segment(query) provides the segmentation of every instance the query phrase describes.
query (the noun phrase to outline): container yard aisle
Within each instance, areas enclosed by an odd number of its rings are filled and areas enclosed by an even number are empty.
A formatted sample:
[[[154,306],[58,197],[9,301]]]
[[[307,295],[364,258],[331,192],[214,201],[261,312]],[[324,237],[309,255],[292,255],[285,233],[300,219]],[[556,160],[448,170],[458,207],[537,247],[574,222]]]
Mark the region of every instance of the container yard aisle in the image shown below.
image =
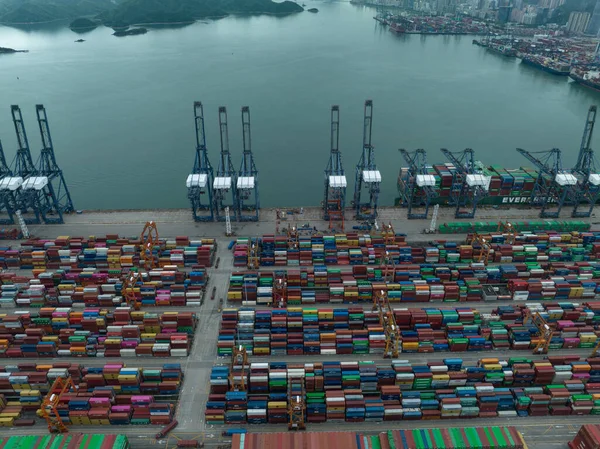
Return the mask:
[[[162,236],[187,235],[197,237],[208,237],[223,236],[226,224],[217,222],[197,223],[193,221],[190,210],[167,210],[96,212],[92,211],[74,215],[65,215],[65,223],[58,227],[42,225],[29,225],[30,234],[40,237],[55,237],[59,235],[83,236],[94,235],[117,234],[124,236],[136,235],[147,221],[156,221]],[[430,218],[426,220],[407,220],[406,209],[389,207],[378,208],[378,224],[391,222],[397,232],[409,234],[409,241],[429,241],[433,237],[422,233],[424,228],[429,228]],[[513,208],[506,209],[480,208],[475,221],[535,220],[539,219],[539,211],[532,208]],[[275,233],[275,211],[271,209],[261,209],[261,217],[259,222],[232,222],[233,231],[239,236],[258,236]],[[289,224],[302,226],[306,222],[322,231],[328,229],[329,223],[321,219],[322,209],[311,207],[304,209],[302,214],[289,215],[287,220],[282,220],[280,224],[281,231]],[[455,219],[452,208],[440,208],[437,221],[438,225],[446,222],[473,221],[468,219],[463,220]],[[349,218],[353,215],[351,210],[346,210],[347,219],[345,229],[350,232],[358,222]],[[443,235],[444,240],[463,240],[465,235]],[[596,219],[593,213],[591,218],[580,218],[581,221],[594,223]]]

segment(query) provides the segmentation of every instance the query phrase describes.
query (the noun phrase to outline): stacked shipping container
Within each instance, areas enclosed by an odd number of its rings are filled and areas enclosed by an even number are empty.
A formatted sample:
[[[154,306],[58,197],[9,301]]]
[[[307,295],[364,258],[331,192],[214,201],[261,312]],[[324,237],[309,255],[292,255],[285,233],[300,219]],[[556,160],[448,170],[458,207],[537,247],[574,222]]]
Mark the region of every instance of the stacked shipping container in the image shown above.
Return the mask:
[[[150,356],[187,356],[192,342],[197,320],[194,312],[167,312],[159,314],[140,311],[133,311],[128,308],[118,308],[113,311],[105,309],[86,309],[79,311],[68,308],[41,308],[39,312],[17,311],[12,314],[0,314],[0,357],[46,357],[69,356],[121,357]]]

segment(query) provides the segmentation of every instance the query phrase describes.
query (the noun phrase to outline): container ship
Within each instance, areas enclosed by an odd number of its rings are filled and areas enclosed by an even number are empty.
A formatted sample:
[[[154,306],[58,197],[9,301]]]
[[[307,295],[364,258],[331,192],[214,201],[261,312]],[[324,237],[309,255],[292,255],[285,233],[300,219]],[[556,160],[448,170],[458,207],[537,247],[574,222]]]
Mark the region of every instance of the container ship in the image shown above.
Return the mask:
[[[490,51],[507,57],[516,57],[516,50],[513,48],[509,46],[494,43],[490,43],[486,48]]]
[[[544,71],[555,75],[564,76],[569,76],[571,68],[569,64],[562,61],[556,61],[550,58],[545,57],[536,55],[524,55],[521,59],[522,63],[533,67],[538,68]]]
[[[516,168],[505,168],[499,165],[486,166],[478,161],[477,163],[483,175],[491,178],[489,186],[489,195],[482,199],[482,204],[491,205],[512,205],[529,204],[539,170],[524,167]],[[427,166],[428,174],[435,178],[435,190],[440,194],[431,200],[431,204],[447,205],[450,201],[453,179],[456,169],[452,162]],[[397,185],[400,197],[396,199],[396,205],[401,205],[403,195],[410,187],[411,176],[409,168],[400,168]]]
[[[596,70],[592,70],[572,69],[569,74],[570,78],[574,80],[577,83],[598,91],[600,91],[600,71]]]
[[[390,31],[391,31],[397,34],[404,34],[406,31],[405,27],[399,23],[395,22],[396,23],[390,23]]]

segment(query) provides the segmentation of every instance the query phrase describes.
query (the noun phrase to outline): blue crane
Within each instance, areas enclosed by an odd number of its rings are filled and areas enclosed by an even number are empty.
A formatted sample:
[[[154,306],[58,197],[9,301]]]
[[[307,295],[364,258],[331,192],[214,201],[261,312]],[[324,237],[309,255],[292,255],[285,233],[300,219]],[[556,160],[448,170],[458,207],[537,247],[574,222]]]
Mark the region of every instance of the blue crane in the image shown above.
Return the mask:
[[[214,217],[213,190],[213,169],[208,159],[205,135],[205,126],[204,121],[203,106],[201,102],[195,100],[194,105],[195,127],[196,146],[194,166],[192,172],[186,179],[187,195],[191,204],[193,216],[196,222],[200,222],[213,221]],[[206,201],[202,199],[206,197]]]
[[[70,193],[62,171],[56,161],[53,145],[48,122],[46,111],[43,105],[36,105],[36,113],[42,141],[42,148],[38,162],[38,170],[39,176],[47,178],[47,183],[42,190],[47,200],[40,203],[47,207],[43,212],[46,223],[59,224],[64,222],[63,214],[74,212],[74,208]]]
[[[573,190],[574,196],[572,199],[573,204],[572,217],[576,218],[585,217],[590,217],[594,207],[600,195],[600,178],[595,161],[594,152],[591,148],[591,142],[597,111],[597,107],[593,105],[589,108],[577,162],[572,171],[574,175],[578,178],[578,188]],[[585,206],[584,211],[578,208]]]
[[[0,224],[14,224],[15,222],[14,218],[16,210],[16,203],[15,190],[20,186],[19,179],[22,183],[22,179],[13,177],[12,171],[7,164],[2,144],[0,140],[0,212],[3,216],[0,216]]]
[[[240,221],[258,221],[259,217],[260,204],[258,186],[258,171],[255,164],[251,147],[251,138],[250,111],[248,106],[243,106],[242,111],[243,141],[243,155],[239,175],[237,179],[237,191],[238,195],[237,212]]]
[[[403,206],[407,207],[407,217],[410,219],[426,219],[432,199],[439,195],[434,184],[436,184],[435,177],[427,172],[426,151],[421,148],[409,153],[406,149],[399,149],[408,166],[408,170],[403,169],[401,176],[405,183],[406,188],[400,192],[402,200]],[[424,211],[420,212],[414,212],[412,207],[424,207]]]
[[[16,199],[17,205],[17,209],[26,214],[23,218],[26,224],[40,224],[44,218],[44,211],[47,209],[48,199],[42,192],[43,187],[47,184],[47,178],[38,176],[38,170],[33,162],[25,129],[21,111],[18,105],[11,105],[11,111],[12,117],[17,137],[18,149],[13,164],[13,173],[22,179],[22,183],[17,191]]]
[[[474,157],[474,151],[468,148],[460,152],[452,152],[443,148],[441,151],[455,167],[453,174],[452,185],[450,195],[450,201],[456,206],[455,214],[455,218],[474,218],[478,205],[481,201],[488,193],[489,185],[491,178],[483,174],[476,163]]]
[[[561,150],[556,148],[549,151],[531,152],[518,148],[516,150],[536,166],[538,173],[531,196],[530,203],[535,206],[541,206],[540,218],[558,218],[566,199],[576,197],[575,191],[577,188],[577,178],[572,174],[562,169]],[[551,205],[555,205],[556,210],[548,210]]]
[[[213,185],[215,208],[215,215],[218,221],[226,221],[226,215],[223,215],[223,211],[228,207],[233,214],[233,220],[237,220],[237,206],[238,202],[237,195],[237,173],[233,166],[230,155],[229,148],[227,116],[226,107],[220,106],[219,111],[220,141],[221,145],[220,159]],[[231,202],[227,204],[226,199],[229,193],[231,193]]]
[[[376,166],[375,159],[375,151],[371,139],[373,104],[372,100],[366,100],[364,108],[363,139],[363,146],[360,160],[356,167],[355,188],[353,204],[356,212],[356,219],[361,220],[374,220],[377,216],[377,210],[381,179],[381,175]],[[360,197],[368,195],[368,201],[362,201]]]
[[[324,189],[323,214],[324,220],[337,219],[343,220],[345,205],[346,192],[347,182],[342,163],[342,157],[339,148],[339,106],[333,105],[331,108],[331,136],[329,161],[325,170]]]

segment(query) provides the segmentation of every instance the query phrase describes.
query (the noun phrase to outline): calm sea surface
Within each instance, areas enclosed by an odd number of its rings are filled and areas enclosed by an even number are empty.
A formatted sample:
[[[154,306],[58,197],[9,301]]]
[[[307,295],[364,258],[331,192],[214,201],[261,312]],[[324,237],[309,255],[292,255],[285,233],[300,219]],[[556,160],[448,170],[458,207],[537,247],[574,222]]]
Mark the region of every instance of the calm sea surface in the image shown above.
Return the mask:
[[[322,198],[323,173],[329,152],[329,110],[332,103],[341,105],[340,146],[351,189],[361,149],[363,103],[368,97],[374,100],[373,139],[383,180],[380,204],[391,205],[396,195],[396,180],[399,167],[404,165],[397,148],[426,148],[430,164],[442,162],[441,146],[456,152],[470,146],[483,162],[514,167],[528,164],[514,149],[519,146],[535,152],[560,147],[567,166],[576,159],[588,105],[600,103],[600,94],[472,45],[472,37],[416,36],[397,37],[372,19],[376,11],[342,2],[306,4],[320,9],[319,14],[302,13],[288,17],[232,17],[213,22],[198,23],[184,28],[152,30],[145,35],[117,38],[104,26],[80,36],[60,23],[28,30],[0,26],[0,46],[29,49],[27,54],[0,55],[0,135],[8,161],[14,157],[16,143],[9,105],[21,105],[34,158],[38,155],[41,144],[33,105],[43,103],[47,110],[58,162],[63,168],[77,209],[164,208],[187,207],[185,181],[194,161],[193,100],[204,102],[209,157],[216,170],[219,149],[218,106],[228,107],[230,144],[234,166],[239,167],[241,156],[241,105],[251,106],[253,148],[259,172],[262,206],[318,205]],[[83,43],[73,42],[80,37],[87,40]]]

